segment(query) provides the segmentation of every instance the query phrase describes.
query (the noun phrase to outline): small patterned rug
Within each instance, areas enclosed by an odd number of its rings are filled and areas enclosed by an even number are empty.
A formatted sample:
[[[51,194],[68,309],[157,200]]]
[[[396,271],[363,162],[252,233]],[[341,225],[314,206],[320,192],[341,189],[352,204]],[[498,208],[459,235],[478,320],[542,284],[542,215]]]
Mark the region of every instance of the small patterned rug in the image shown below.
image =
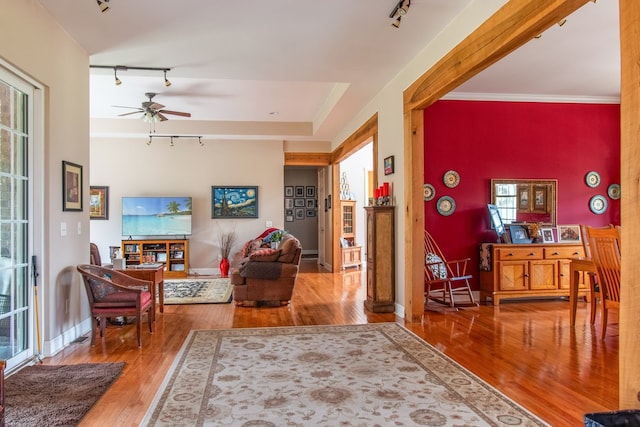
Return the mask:
[[[201,303],[212,304],[230,303],[232,298],[232,293],[233,287],[230,282],[230,278],[208,278],[206,279],[176,279],[164,281],[164,303],[168,305],[183,304],[197,304]]]
[[[143,421],[145,426],[180,426],[184,425],[215,426],[376,426],[547,426],[544,422],[403,327],[394,323],[364,325],[249,328],[214,330],[192,330],[168,373]]]

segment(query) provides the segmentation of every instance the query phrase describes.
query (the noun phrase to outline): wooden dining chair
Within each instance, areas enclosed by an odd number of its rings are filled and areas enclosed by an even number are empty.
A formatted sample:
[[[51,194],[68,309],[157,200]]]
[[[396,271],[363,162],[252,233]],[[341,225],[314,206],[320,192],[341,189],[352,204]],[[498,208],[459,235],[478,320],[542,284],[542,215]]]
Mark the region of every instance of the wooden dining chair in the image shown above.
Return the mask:
[[[425,229],[424,236],[424,252],[425,256],[424,271],[424,287],[425,305],[431,300],[444,305],[452,307],[461,306],[478,306],[473,297],[469,282],[472,276],[467,270],[467,266],[471,258],[451,261],[447,261],[439,247],[431,235]],[[454,299],[456,295],[461,295],[465,297],[462,301]]]
[[[597,274],[597,278],[600,288],[602,304],[602,329],[601,338],[605,340],[608,318],[608,310],[611,308],[618,309],[620,304],[620,276],[621,254],[620,234],[618,228],[599,229],[591,227],[587,227],[587,232],[589,236],[592,259],[596,267]]]
[[[590,302],[591,309],[590,314],[590,324],[595,324],[596,315],[598,302],[601,302],[602,296],[598,282],[597,275],[595,272],[587,272],[585,275],[585,284],[587,284],[587,280],[591,291]],[[589,237],[588,229],[602,229],[609,230],[615,228],[613,224],[610,224],[606,226],[597,228],[585,225],[581,225],[582,240],[585,258],[592,259]]]

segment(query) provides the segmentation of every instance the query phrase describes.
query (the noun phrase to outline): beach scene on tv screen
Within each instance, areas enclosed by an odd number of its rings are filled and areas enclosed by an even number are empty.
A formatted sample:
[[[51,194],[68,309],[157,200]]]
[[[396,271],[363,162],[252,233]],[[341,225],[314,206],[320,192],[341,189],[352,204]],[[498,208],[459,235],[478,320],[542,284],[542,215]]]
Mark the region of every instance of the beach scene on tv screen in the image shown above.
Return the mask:
[[[191,197],[122,197],[122,236],[151,236],[174,235],[190,235],[192,214]]]

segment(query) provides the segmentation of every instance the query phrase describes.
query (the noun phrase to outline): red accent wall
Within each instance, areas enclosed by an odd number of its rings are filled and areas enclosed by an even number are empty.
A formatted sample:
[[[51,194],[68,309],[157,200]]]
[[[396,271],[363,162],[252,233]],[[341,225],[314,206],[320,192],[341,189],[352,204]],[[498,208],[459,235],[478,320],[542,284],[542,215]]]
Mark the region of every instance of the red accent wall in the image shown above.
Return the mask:
[[[425,204],[425,226],[437,241],[447,259],[471,258],[471,271],[474,275],[473,287],[478,290],[478,243],[496,241],[495,233],[489,226],[486,204],[490,202],[490,179],[558,179],[557,224],[587,224],[595,226],[620,223],[620,200],[613,200],[607,196],[608,185],[620,182],[620,105],[553,103],[472,101],[443,101],[435,103],[424,111],[425,126],[424,182],[435,186],[436,196]],[[455,213],[445,217],[437,212],[437,200],[444,195],[452,197],[456,204]],[[605,196],[609,208],[601,215],[593,214],[589,207],[590,198],[595,195]],[[454,188],[445,187],[442,176],[449,170],[455,170],[460,176],[460,184]],[[601,184],[595,188],[587,187],[584,176],[590,171],[597,171],[601,178]]]

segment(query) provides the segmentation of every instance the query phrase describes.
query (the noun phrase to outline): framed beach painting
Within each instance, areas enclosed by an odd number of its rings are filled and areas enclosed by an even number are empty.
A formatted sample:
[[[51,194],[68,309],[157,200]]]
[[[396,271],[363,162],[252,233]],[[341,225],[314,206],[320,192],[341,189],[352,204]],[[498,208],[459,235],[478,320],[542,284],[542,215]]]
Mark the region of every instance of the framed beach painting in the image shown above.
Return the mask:
[[[258,218],[258,186],[212,186],[212,218]]]

